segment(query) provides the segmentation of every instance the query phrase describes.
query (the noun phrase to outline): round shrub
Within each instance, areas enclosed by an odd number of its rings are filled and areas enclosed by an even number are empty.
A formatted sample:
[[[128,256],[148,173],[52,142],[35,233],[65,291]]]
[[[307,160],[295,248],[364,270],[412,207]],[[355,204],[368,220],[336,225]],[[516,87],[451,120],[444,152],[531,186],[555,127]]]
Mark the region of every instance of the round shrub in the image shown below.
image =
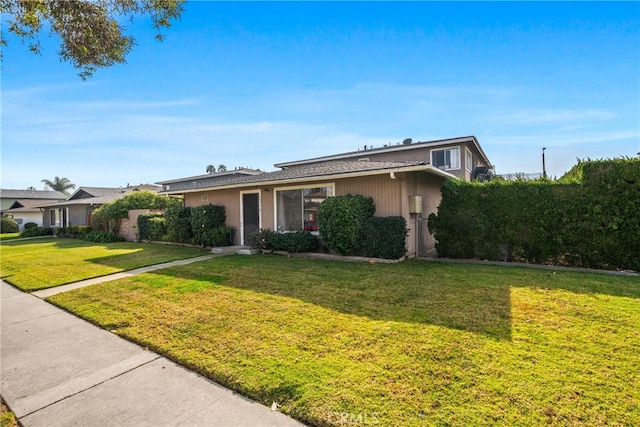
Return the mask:
[[[362,232],[365,221],[374,215],[375,211],[375,205],[371,197],[367,198],[360,195],[347,195],[328,198],[321,203],[318,214],[318,222],[320,234],[322,239],[330,249],[342,255],[348,255],[360,247],[362,238]]]
[[[10,217],[4,216],[1,218],[0,227],[0,232],[3,233],[15,233],[19,232],[19,226],[17,222],[12,218]]]
[[[30,229],[37,228],[38,226],[36,223],[32,222],[28,222],[24,224],[24,229]]]

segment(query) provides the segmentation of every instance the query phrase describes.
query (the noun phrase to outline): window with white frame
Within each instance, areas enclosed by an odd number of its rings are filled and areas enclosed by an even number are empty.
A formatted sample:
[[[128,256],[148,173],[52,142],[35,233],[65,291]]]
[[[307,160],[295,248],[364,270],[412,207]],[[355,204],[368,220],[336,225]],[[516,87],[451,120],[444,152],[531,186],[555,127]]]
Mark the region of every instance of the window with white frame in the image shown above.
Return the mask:
[[[431,165],[438,168],[446,170],[455,169],[460,169],[460,148],[458,147],[444,149],[434,150],[431,151]]]
[[[330,184],[325,186],[310,186],[291,188],[275,189],[275,204],[276,230],[280,232],[297,231],[309,231],[314,234],[318,232],[318,212],[319,206],[326,198],[334,196],[334,185]]]
[[[465,166],[467,171],[472,172],[473,168],[473,157],[471,152],[469,149],[465,148]]]

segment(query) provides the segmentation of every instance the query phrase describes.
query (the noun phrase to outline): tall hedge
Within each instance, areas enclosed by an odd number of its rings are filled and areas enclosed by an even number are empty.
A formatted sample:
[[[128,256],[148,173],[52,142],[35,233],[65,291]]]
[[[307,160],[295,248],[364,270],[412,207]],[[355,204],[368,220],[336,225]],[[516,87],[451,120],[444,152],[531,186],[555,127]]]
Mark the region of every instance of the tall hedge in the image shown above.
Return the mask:
[[[166,209],[164,214],[166,219],[167,235],[167,239],[172,242],[183,243],[192,243],[196,240],[192,229],[191,218],[192,208],[188,207],[176,206],[178,207],[171,207]]]
[[[220,227],[224,227],[226,219],[225,207],[223,206],[210,204],[191,208],[191,225],[195,240],[199,244],[210,246],[216,244],[216,240],[219,240],[219,233],[216,229]]]
[[[159,241],[164,240],[167,233],[166,220],[163,214],[153,213],[149,213],[147,214],[143,214],[138,216],[137,222],[139,237],[140,240],[148,240]]]
[[[362,245],[365,251],[365,255],[369,257],[392,259],[398,259],[406,255],[406,237],[408,233],[405,218],[400,216],[392,216],[388,217],[371,217],[366,220],[363,229],[363,241]]]
[[[327,198],[320,205],[318,215],[318,222],[319,230],[322,240],[326,243],[329,248],[342,255],[348,255],[361,245],[363,227],[366,220],[374,215],[375,211],[375,205],[372,198],[367,198],[360,195],[346,195]]]
[[[496,181],[482,184],[448,180],[442,188],[442,199],[437,215],[429,215],[428,224],[437,241],[436,250],[443,257],[507,260],[597,268],[640,270],[640,159],[616,159],[610,160],[582,162],[562,179],[556,182],[546,181],[518,181],[512,182]]]

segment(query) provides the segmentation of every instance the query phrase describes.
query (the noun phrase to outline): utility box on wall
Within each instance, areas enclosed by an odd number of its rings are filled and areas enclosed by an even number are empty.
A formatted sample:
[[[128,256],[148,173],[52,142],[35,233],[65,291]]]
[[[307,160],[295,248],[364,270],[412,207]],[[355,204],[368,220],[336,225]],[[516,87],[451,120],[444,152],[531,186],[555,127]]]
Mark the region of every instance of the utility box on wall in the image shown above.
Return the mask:
[[[409,196],[409,213],[412,214],[418,214],[422,213],[422,196]]]

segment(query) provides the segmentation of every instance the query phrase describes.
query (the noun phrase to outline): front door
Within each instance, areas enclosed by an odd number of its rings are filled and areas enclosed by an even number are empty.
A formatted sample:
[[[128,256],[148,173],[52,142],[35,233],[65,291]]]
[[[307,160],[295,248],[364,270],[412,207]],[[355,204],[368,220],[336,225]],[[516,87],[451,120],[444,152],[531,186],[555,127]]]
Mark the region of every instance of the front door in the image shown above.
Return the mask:
[[[260,192],[253,192],[251,193],[242,193],[241,212],[241,223],[242,243],[243,245],[247,243],[247,236],[252,233],[258,231],[260,228]]]

